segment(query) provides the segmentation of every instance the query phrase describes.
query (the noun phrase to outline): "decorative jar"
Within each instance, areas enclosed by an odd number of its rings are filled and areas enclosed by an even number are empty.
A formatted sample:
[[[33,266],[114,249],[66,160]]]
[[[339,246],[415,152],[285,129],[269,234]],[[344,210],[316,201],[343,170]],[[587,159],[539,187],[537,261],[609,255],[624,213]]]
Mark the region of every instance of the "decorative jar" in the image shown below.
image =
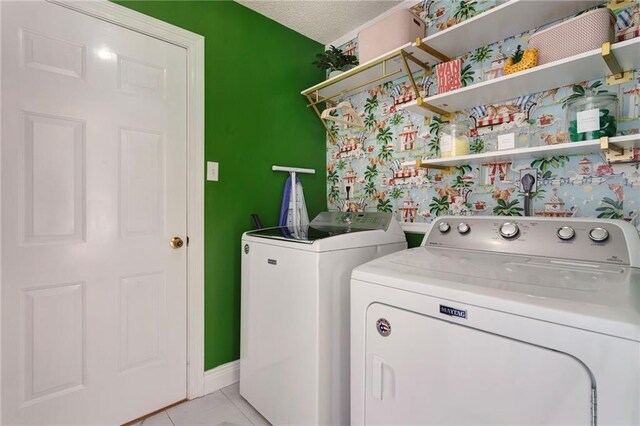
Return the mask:
[[[442,127],[440,135],[440,149],[442,158],[449,157],[454,157],[468,155],[470,151],[470,135],[471,125],[469,121],[465,120],[461,120],[446,124]]]
[[[587,91],[586,96],[574,98],[567,101],[567,114],[566,121],[568,124],[569,137],[572,142],[600,139],[602,137],[614,137],[617,133],[618,106],[618,98],[616,94],[607,92],[605,93],[597,93],[594,91]]]

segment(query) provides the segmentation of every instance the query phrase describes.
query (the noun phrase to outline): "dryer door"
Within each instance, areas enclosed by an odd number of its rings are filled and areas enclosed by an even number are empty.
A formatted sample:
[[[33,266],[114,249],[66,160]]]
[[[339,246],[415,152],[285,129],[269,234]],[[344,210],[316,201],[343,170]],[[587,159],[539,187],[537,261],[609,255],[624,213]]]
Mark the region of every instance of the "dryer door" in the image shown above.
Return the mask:
[[[592,377],[585,365],[572,356],[446,321],[385,305],[374,303],[367,310],[366,361],[366,401],[365,424],[423,425],[590,425],[592,417]],[[390,332],[385,336],[385,326],[390,327]]]

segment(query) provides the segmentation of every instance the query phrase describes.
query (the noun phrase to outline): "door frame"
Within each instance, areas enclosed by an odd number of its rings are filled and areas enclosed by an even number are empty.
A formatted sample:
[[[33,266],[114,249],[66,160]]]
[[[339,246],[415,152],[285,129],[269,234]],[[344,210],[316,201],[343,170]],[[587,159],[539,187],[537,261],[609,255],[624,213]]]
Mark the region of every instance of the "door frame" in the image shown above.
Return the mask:
[[[204,395],[204,196],[204,37],[173,25],[105,0],[97,0],[81,2],[66,0],[45,0],[52,3],[155,38],[185,48],[187,56],[187,232],[188,239],[187,260],[187,366],[187,398],[192,399]],[[0,393],[0,416],[2,411]],[[0,119],[0,136],[2,124]],[[2,284],[0,276],[0,289]]]

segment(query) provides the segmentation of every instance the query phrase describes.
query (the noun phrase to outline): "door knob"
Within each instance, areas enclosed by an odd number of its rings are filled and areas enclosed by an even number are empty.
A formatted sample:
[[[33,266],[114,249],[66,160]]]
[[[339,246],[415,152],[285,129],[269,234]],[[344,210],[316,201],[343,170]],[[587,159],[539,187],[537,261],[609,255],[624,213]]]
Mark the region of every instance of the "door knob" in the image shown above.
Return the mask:
[[[184,244],[183,240],[179,237],[173,237],[170,241],[170,245],[173,249],[177,249],[181,248]]]

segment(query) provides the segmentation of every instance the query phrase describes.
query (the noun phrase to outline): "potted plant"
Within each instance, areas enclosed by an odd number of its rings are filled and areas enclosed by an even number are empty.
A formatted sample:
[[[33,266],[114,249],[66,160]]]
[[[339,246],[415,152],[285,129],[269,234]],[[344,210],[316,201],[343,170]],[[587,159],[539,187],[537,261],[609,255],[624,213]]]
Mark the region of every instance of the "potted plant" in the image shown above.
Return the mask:
[[[526,69],[532,68],[537,65],[538,53],[537,48],[533,48],[522,51],[521,49],[521,45],[518,45],[515,53],[508,59],[503,68],[504,74],[509,74],[522,71]]]
[[[332,45],[331,44],[330,48],[322,53],[316,54],[317,60],[312,63],[320,69],[329,71],[329,76],[332,77],[358,65],[358,61],[356,55],[348,55],[338,48]]]

